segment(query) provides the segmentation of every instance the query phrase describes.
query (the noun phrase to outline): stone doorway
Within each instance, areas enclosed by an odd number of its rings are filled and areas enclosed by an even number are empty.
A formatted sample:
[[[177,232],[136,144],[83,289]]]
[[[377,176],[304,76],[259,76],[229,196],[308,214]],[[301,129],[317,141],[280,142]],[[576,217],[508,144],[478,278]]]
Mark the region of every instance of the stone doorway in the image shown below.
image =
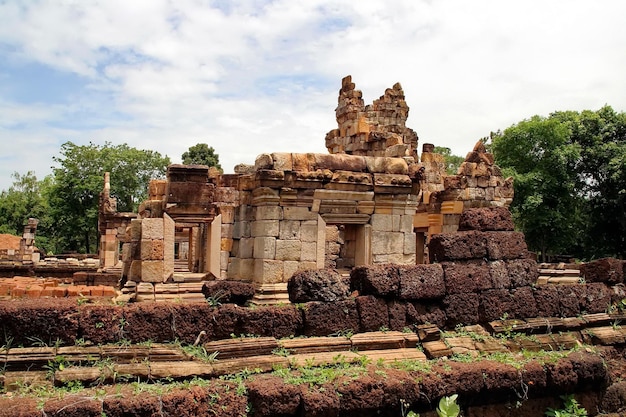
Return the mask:
[[[427,242],[428,228],[415,228],[414,230],[416,237],[416,264],[424,264],[428,263]]]
[[[341,271],[348,271],[356,266],[367,265],[371,264],[371,236],[371,225],[359,224],[342,223],[338,224],[326,224],[325,251],[325,267],[337,269]]]

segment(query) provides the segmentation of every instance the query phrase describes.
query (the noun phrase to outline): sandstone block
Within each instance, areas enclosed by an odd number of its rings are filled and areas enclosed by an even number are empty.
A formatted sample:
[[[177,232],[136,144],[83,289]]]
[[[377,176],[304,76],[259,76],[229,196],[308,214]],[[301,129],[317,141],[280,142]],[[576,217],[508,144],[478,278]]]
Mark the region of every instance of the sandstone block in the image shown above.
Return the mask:
[[[404,250],[404,233],[400,232],[381,232],[373,230],[372,233],[372,255],[383,254],[403,254]]]
[[[233,239],[226,238],[222,238],[220,241],[220,250],[224,251],[229,252],[233,249],[234,242]]]
[[[262,220],[280,220],[283,218],[283,214],[282,207],[278,206],[260,206],[256,207],[255,214],[255,218],[257,221]]]
[[[275,241],[275,259],[280,260],[295,261],[299,261],[301,258],[301,242],[298,240],[279,240],[281,239]]]
[[[140,252],[141,260],[164,260],[164,243],[162,239],[141,239]]]
[[[238,274],[239,272],[238,278],[248,281],[253,280],[255,271],[255,259],[240,259],[239,262]]]
[[[255,283],[266,284],[282,283],[284,278],[283,263],[284,262],[270,259],[254,259],[254,276],[253,280]]]
[[[141,220],[142,226],[142,239],[163,239],[164,233],[163,222],[163,218],[148,218]]]
[[[300,235],[301,223],[300,221],[282,220],[279,226],[279,239],[284,240],[300,240]]]
[[[279,220],[258,220],[251,223],[251,237],[279,237]]]
[[[409,254],[415,255],[416,251],[416,234],[414,233],[405,233],[404,236],[404,245],[403,254],[406,255],[411,255]],[[410,230],[412,229],[407,229]]]
[[[269,154],[261,154],[256,157],[255,162],[255,170],[268,169],[273,169],[273,160],[271,155]]]
[[[365,160],[368,172],[373,173],[400,174],[408,174],[408,165],[405,160],[401,157],[365,157]]]
[[[318,227],[317,222],[312,222],[310,223],[306,222],[302,222],[300,229],[300,240],[303,242],[316,242],[318,239]]]
[[[374,231],[385,231],[389,232],[394,231],[394,222],[393,215],[389,214],[372,214],[370,222]],[[399,221],[399,216],[397,216],[397,217]]]
[[[142,261],[138,260],[132,260],[130,266],[128,273],[128,280],[131,281],[136,282],[140,282],[142,279]]]
[[[238,250],[237,254],[239,258],[252,258],[254,253],[254,243],[256,238],[243,238],[239,240]]]
[[[130,239],[134,241],[138,241],[141,240],[142,236],[142,220],[140,219],[132,219],[129,228]]]
[[[309,171],[311,168],[311,164],[309,158],[309,154],[297,153],[292,153],[292,167],[294,171]]]
[[[339,154],[335,155],[315,153],[311,155],[315,169],[320,169],[322,170],[327,169],[332,171],[336,171],[340,170],[356,172],[366,172],[366,163],[364,157],[355,155]]]
[[[302,270],[303,270],[299,261],[284,261],[283,264],[283,282],[288,282],[288,281],[293,275]]]
[[[309,242],[301,241],[301,256],[299,260],[304,261],[317,262],[317,242]]]
[[[273,170],[289,171],[293,170],[292,153],[272,153],[271,155],[273,162]]]
[[[254,237],[254,249],[253,253],[255,259],[275,259],[276,253],[276,238],[272,237]]]
[[[295,220],[299,221],[310,220],[314,220],[317,218],[317,214],[310,211],[308,207],[283,207],[283,220]]]
[[[224,238],[230,238],[233,236],[234,226],[235,225],[231,224],[225,223],[227,224],[222,223],[221,225],[220,232],[220,236]]]
[[[163,282],[167,279],[166,272],[165,264],[163,261],[153,260],[147,261],[141,261],[141,282],[147,282],[156,283]]]
[[[221,250],[219,260],[220,258],[220,268],[222,271],[226,271],[228,269],[228,265],[230,256],[230,252],[229,251]],[[220,276],[223,277],[225,276]]]

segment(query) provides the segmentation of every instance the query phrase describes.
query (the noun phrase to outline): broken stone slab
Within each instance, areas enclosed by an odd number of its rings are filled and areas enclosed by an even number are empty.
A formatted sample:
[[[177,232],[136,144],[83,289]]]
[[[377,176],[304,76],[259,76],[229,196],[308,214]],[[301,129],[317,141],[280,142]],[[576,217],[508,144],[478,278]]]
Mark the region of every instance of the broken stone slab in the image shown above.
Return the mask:
[[[289,293],[289,300],[294,303],[299,303],[313,301],[320,301],[331,302],[348,298],[350,294],[350,285],[348,276],[344,276],[334,269],[323,269],[319,270],[309,270],[297,272],[289,279],[287,288]]]
[[[462,231],[467,230],[490,231],[514,231],[514,226],[510,211],[504,207],[486,207],[484,208],[474,208],[463,211],[459,221],[459,230]]]

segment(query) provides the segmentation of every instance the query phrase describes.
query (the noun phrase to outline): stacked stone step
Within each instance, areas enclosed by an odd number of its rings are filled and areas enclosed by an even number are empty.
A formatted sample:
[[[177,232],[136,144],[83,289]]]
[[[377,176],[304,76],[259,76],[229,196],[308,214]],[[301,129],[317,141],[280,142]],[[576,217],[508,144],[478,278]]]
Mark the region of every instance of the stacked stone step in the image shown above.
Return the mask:
[[[541,263],[539,266],[539,276],[537,282],[538,285],[549,284],[576,284],[580,283],[582,278],[580,274],[580,266],[575,264],[563,264],[565,263],[555,264]]]
[[[550,285],[535,287],[538,276],[538,265],[529,255],[523,234],[514,231],[510,213],[505,207],[467,209],[462,213],[458,233],[434,235],[429,246],[431,260],[443,265],[446,296],[443,300],[448,326],[488,322],[502,318],[559,317],[574,317],[584,313],[602,313],[611,302],[611,290],[604,283],[594,282],[586,284],[559,286]]]
[[[461,214],[459,225],[459,232],[434,235],[430,241],[429,252],[432,261],[440,263],[443,269],[446,295],[443,301],[446,312],[448,326],[491,321],[503,316],[516,317],[533,317],[537,315],[537,310],[530,287],[537,279],[537,263],[529,257],[523,234],[515,231],[509,210],[502,208],[484,208],[482,209],[468,209]]]

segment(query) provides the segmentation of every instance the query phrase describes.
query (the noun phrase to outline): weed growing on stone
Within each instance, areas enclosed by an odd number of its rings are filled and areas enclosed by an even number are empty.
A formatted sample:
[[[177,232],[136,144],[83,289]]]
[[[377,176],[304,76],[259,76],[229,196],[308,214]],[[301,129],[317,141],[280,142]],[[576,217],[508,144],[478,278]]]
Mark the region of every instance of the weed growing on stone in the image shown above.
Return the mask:
[[[549,417],[583,417],[588,415],[585,408],[581,407],[573,395],[564,395],[560,397],[564,402],[563,408],[557,410],[550,408],[544,414]]]
[[[226,296],[226,292],[222,291],[217,291],[216,293],[206,298],[207,301],[211,307],[217,307],[221,306],[221,300]]]
[[[432,369],[432,363],[429,361],[405,359],[401,360],[395,360],[392,362],[383,365],[390,368],[411,372],[417,371],[424,372],[430,372]]]
[[[220,380],[226,381],[230,381],[235,383],[236,387],[235,391],[237,395],[241,396],[246,395],[247,389],[244,382],[249,379],[252,375],[259,374],[263,372],[262,370],[257,368],[252,370],[246,368],[240,372],[235,374],[225,375],[219,377]]]
[[[354,335],[354,331],[351,329],[344,329],[346,330],[341,330],[336,332],[329,335],[331,337],[345,337],[346,339],[350,339]]]
[[[257,338],[261,337],[261,336],[254,334],[249,333],[245,334],[240,334],[238,335],[234,333],[232,333],[231,332],[230,337],[234,339],[239,338],[243,339],[244,338]]]
[[[284,347],[279,347],[272,350],[272,354],[275,355],[285,357],[289,357],[287,356],[291,355],[291,351],[288,349]]]
[[[63,371],[67,365],[67,362],[64,356],[57,356],[52,360],[48,360],[47,364],[42,367],[46,372],[46,378],[54,383],[55,383],[56,373],[58,371]]]
[[[219,352],[217,351],[212,352],[208,352],[204,346],[200,345],[180,345],[180,349],[188,355],[194,358],[199,359],[207,363],[211,363],[216,362]]]

